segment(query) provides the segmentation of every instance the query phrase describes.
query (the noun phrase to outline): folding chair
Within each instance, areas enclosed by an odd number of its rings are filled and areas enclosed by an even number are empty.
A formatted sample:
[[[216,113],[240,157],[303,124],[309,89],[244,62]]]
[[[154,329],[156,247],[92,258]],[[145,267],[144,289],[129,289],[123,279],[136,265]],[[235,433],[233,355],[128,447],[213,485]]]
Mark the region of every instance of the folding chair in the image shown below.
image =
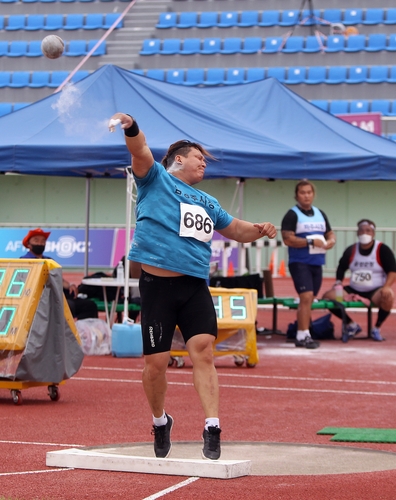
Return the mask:
[[[367,44],[365,48],[366,51],[371,52],[376,52],[386,50],[387,40],[387,38],[386,34],[379,33],[381,34],[370,34],[368,35]]]
[[[279,18],[280,14],[278,10],[269,10],[267,11],[263,11],[259,20],[258,26],[267,27],[279,25]]]
[[[50,79],[50,72],[48,71],[33,71],[31,77],[31,81],[30,81],[28,86],[31,88],[40,88],[47,87],[49,83]]]
[[[40,14],[32,14],[27,16],[26,24],[25,26],[25,30],[32,31],[42,30],[44,28],[44,24],[45,20],[44,15]]]
[[[143,41],[143,45],[142,50],[138,53],[141,55],[148,55],[159,54],[160,48],[160,40],[158,39],[147,39]]]
[[[8,18],[8,23],[5,28],[5,30],[13,31],[18,30],[23,30],[25,29],[26,17],[25,15],[10,15]]]
[[[349,102],[345,100],[332,100],[331,102],[330,100],[329,111],[330,113],[335,115],[340,114],[348,114],[349,110]]]
[[[248,68],[246,71],[246,76],[244,81],[245,83],[249,83],[263,80],[265,77],[265,72],[264,68],[256,67],[252,68]]]
[[[26,56],[31,57],[39,57],[43,56],[43,54],[41,48],[41,41],[39,40],[29,41],[27,49]]]
[[[287,53],[291,53],[302,52],[304,44],[304,37],[302,36],[291,36],[287,38],[286,43],[282,49],[282,52]]]
[[[242,40],[243,39],[234,37],[235,38],[227,38],[223,40],[223,45],[220,51],[221,54],[231,54],[240,53],[242,48]]]
[[[265,45],[263,49],[262,50],[263,53],[274,53],[278,52],[283,42],[283,37],[267,37],[265,40]]]
[[[386,66],[373,66],[369,68],[369,75],[366,79],[367,84],[368,83],[383,83],[387,81],[388,71],[388,67]]]
[[[217,24],[217,27],[224,28],[233,27],[237,26],[238,20],[238,12],[234,11],[230,11],[228,12],[222,12],[221,11],[219,20]]]
[[[195,54],[200,52],[201,44],[201,40],[198,38],[188,38],[186,39],[185,39],[179,53],[185,55]]]
[[[224,69],[218,68],[209,68],[206,73],[205,82],[204,80],[205,85],[208,85],[212,86],[224,84]]]
[[[179,16],[179,18],[176,24],[176,27],[184,29],[197,27],[198,17],[198,13],[196,12],[181,12]]]
[[[165,78],[168,83],[179,84],[183,84],[184,80],[184,70],[176,69],[171,69],[166,71],[166,78]]]
[[[383,22],[385,13],[383,8],[367,8],[365,12],[365,17],[362,22],[365,25],[373,25],[382,24]]]
[[[10,42],[9,46],[9,50],[7,55],[10,57],[18,57],[25,56],[27,52],[27,41],[19,40],[14,40]]]
[[[159,53],[163,55],[172,55],[180,53],[181,47],[181,39],[177,38],[171,38],[167,39],[164,39],[162,43],[162,47],[160,49]]]
[[[307,75],[305,81],[306,84],[318,84],[325,83],[326,75],[327,70],[325,66],[316,66],[314,67],[309,67],[307,71]]]
[[[191,86],[202,85],[204,84],[205,74],[204,69],[200,68],[189,68],[186,72],[186,78],[184,82],[184,85]]]
[[[200,51],[201,54],[212,54],[219,53],[221,48],[221,39],[219,38],[205,38],[203,41],[203,45]]]
[[[176,27],[177,17],[177,13],[173,12],[164,12],[166,13],[161,13],[159,17],[159,20],[155,27],[161,29],[165,29],[172,28]]]
[[[362,24],[363,12],[361,8],[348,8],[350,9],[345,9],[344,14],[344,16],[342,22],[345,25],[347,25]]]
[[[86,30],[90,30],[103,29],[104,27],[103,18],[103,14],[95,13],[91,13],[86,15],[84,24],[83,25],[83,29]]]
[[[259,21],[259,12],[256,10],[250,10],[248,11],[242,11],[241,15],[240,20],[237,24],[238,27],[253,27],[258,25]]]
[[[367,113],[369,110],[369,101],[367,100],[352,100],[350,103],[350,107],[349,112],[352,113]]]
[[[226,77],[224,83],[226,85],[244,84],[244,73],[245,72],[243,68],[228,68],[226,72]]]
[[[48,14],[45,19],[45,23],[43,29],[49,31],[55,31],[63,28],[64,19],[62,14]]]
[[[346,83],[351,84],[353,84],[362,83],[366,81],[368,69],[367,66],[351,66],[349,69],[349,74],[347,80],[346,78]]]
[[[9,87],[14,88],[19,88],[26,87],[29,85],[30,77],[30,71],[14,71],[11,76]]]
[[[258,37],[248,37],[244,39],[243,46],[240,52],[246,54],[257,53],[261,52],[262,48],[263,42],[262,38]]]

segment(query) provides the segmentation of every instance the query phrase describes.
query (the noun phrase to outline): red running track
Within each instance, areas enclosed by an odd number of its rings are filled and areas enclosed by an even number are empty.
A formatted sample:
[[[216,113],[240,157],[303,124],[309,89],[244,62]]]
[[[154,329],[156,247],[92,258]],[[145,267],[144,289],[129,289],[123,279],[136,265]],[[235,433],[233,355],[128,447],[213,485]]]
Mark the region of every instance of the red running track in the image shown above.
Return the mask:
[[[162,498],[166,488],[181,486],[165,496],[168,500],[212,497],[224,500],[235,499],[352,500],[395,499],[396,471],[314,476],[252,476],[230,480],[199,479],[186,485],[186,477],[78,470],[62,470],[45,467],[46,452],[69,447],[150,441],[151,418],[140,382],[143,359],[121,359],[110,356],[86,357],[78,374],[61,387],[61,399],[57,402],[50,401],[44,388],[31,388],[23,391],[24,402],[20,407],[13,404],[8,391],[0,389],[0,423],[3,431],[0,441],[0,494],[9,500],[36,500],[129,499]],[[344,345],[340,340],[324,341],[319,350],[309,351],[286,343],[284,336],[258,337],[260,363],[254,368],[236,367],[230,357],[216,358],[221,389],[221,414],[222,436],[225,441],[244,441],[323,444],[334,446],[349,446],[387,451],[396,453],[396,444],[352,443],[330,443],[330,436],[318,436],[316,432],[326,426],[343,427],[372,427],[395,428],[396,378],[395,368],[396,318],[391,314],[382,331],[387,340],[382,343],[357,338]],[[203,423],[203,414],[191,382],[191,365],[187,359],[184,369],[170,368],[167,409],[176,419],[172,438],[176,441],[200,441]],[[284,331],[288,323],[295,320],[295,311],[279,311],[279,328]],[[260,325],[271,327],[271,310],[261,310],[258,317]],[[357,319],[365,325],[365,313],[356,313]],[[337,334],[339,325],[335,320]]]

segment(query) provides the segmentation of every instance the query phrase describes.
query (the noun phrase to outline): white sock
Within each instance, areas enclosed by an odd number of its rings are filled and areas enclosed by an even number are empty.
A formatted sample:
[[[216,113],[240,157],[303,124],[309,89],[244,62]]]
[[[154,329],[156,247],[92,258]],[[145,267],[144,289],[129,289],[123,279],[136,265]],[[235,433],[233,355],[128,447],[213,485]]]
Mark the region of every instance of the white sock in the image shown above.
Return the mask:
[[[358,324],[354,321],[353,321],[349,323],[348,322],[348,326],[354,327],[354,329],[357,325]]]
[[[205,429],[208,430],[208,427],[220,427],[219,422],[219,418],[207,418],[205,421]]]
[[[308,329],[306,330],[298,330],[297,333],[296,337],[298,341],[302,341],[307,337],[311,337],[309,330]]]
[[[166,415],[164,411],[162,416],[158,418],[153,416],[153,422],[156,427],[166,425],[167,421],[168,421]]]

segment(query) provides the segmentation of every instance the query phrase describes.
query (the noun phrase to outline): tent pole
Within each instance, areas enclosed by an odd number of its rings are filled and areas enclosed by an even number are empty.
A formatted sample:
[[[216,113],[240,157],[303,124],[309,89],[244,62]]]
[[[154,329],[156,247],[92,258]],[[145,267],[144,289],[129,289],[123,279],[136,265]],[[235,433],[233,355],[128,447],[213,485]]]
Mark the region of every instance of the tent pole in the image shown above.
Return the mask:
[[[86,219],[85,234],[85,246],[84,269],[84,276],[88,276],[89,260],[89,235],[90,213],[90,195],[91,179],[91,175],[87,175],[86,178],[86,214],[85,221]]]
[[[125,242],[125,255],[124,272],[125,276],[124,295],[124,309],[123,322],[127,322],[129,315],[129,286],[130,262],[128,258],[130,246],[131,217],[132,201],[133,178],[132,174],[131,167],[127,167],[126,170],[127,179],[126,186],[126,219]]]
[[[242,243],[238,243],[238,273],[241,277],[245,271],[246,267],[246,252],[244,248]],[[239,199],[238,214],[238,218],[242,220],[244,219],[243,213],[244,199],[244,187],[245,179],[240,177],[239,181]]]

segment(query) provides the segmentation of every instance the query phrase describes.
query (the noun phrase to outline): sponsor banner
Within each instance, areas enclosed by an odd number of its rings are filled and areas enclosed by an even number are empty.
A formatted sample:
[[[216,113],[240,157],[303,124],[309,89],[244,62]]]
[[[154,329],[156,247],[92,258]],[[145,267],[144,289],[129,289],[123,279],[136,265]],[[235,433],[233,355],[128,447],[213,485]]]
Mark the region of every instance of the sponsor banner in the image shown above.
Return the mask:
[[[111,261],[112,262],[111,266],[116,267],[121,259],[125,254],[125,245],[126,229],[115,229],[114,246],[113,253]],[[132,229],[130,233],[130,242],[132,241],[134,230]],[[128,253],[129,255],[129,250]]]
[[[381,120],[382,113],[358,113],[360,114],[337,115],[336,116],[344,121],[345,121],[364,130],[381,136],[382,133]]]
[[[85,229],[59,229],[43,228],[51,233],[46,243],[45,254],[52,258],[63,267],[84,267],[85,251]],[[114,235],[114,229],[90,229],[89,234],[89,267],[101,267],[106,268],[113,267],[111,258],[112,254]],[[14,259],[26,254],[27,250],[22,244],[23,239],[31,228],[0,228],[0,258],[7,258]]]

